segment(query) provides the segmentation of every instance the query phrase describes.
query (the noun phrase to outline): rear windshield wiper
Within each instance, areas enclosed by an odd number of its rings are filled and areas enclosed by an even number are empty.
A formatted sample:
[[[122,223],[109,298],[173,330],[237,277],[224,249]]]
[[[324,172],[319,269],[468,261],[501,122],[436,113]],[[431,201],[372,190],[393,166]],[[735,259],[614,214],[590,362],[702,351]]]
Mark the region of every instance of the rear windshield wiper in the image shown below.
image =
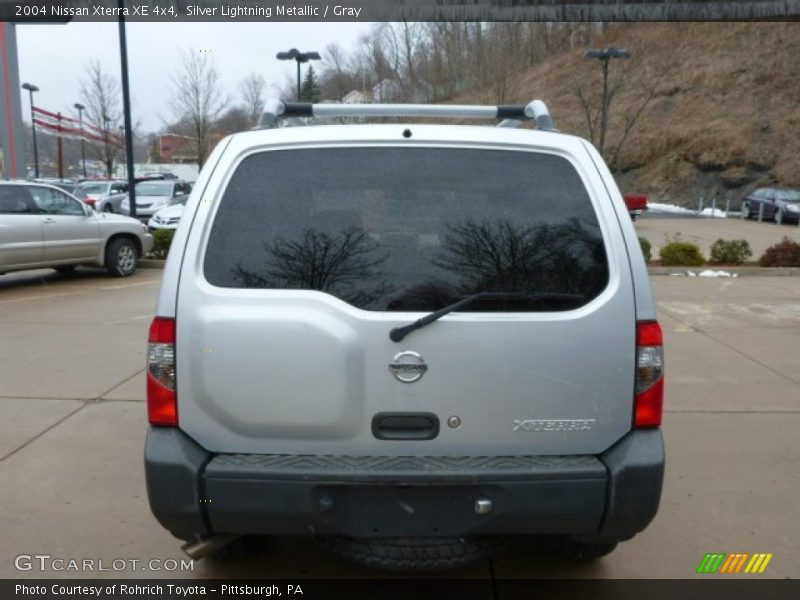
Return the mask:
[[[585,296],[577,294],[548,292],[531,293],[519,292],[482,292],[467,296],[453,303],[427,315],[407,325],[393,328],[389,333],[390,339],[395,342],[400,342],[410,333],[434,322],[444,316],[478,300],[489,299],[512,299],[535,300],[565,300],[575,302],[581,302],[586,300]]]

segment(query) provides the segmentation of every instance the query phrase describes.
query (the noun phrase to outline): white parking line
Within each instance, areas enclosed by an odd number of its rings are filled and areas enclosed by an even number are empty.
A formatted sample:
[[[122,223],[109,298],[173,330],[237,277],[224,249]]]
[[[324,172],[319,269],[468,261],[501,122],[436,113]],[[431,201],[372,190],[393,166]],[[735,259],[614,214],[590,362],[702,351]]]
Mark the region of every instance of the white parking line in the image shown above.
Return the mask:
[[[146,285],[152,285],[157,284],[161,281],[157,279],[155,280],[134,283],[115,285],[117,286],[108,286],[100,287],[101,290],[113,290],[131,287]]]
[[[93,291],[100,290],[107,291],[146,285],[152,285],[159,284],[160,279],[152,280],[133,283],[123,284],[112,286],[103,286],[98,288],[93,286],[72,291],[57,293],[52,293],[46,292],[40,295],[26,296],[9,299],[0,299],[0,304],[8,304],[36,300],[48,299],[88,293]]]
[[[77,290],[79,291],[65,292],[54,294],[45,294],[37,296],[29,296],[25,297],[2,300],[0,300],[0,304],[8,304],[16,302],[28,301],[32,300],[47,299],[57,297],[61,297],[75,295],[84,293],[88,290]]]

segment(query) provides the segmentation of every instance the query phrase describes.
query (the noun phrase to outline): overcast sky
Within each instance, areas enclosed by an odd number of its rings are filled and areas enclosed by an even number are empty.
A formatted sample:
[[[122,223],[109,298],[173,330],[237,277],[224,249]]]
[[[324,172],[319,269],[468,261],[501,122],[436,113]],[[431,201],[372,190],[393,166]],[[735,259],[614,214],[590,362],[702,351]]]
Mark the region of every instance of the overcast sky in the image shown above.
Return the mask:
[[[240,81],[252,70],[262,74],[267,81],[267,96],[271,96],[275,86],[283,84],[289,76],[295,77],[295,63],[276,61],[276,52],[296,47],[302,51],[316,50],[322,53],[328,43],[336,42],[348,49],[355,45],[359,36],[368,30],[369,23],[214,23],[127,23],[129,65],[133,118],[145,132],[158,130],[171,115],[168,108],[170,76],[178,64],[181,50],[188,48],[210,50],[221,76],[221,83],[227,93],[238,101]],[[80,83],[89,60],[98,59],[106,70],[119,80],[120,73],[118,27],[116,23],[73,23],[63,25],[17,25],[20,81],[36,84],[42,90],[35,95],[35,104],[47,110],[74,115],[73,103],[80,102]],[[22,99],[25,121],[29,120],[28,93]]]

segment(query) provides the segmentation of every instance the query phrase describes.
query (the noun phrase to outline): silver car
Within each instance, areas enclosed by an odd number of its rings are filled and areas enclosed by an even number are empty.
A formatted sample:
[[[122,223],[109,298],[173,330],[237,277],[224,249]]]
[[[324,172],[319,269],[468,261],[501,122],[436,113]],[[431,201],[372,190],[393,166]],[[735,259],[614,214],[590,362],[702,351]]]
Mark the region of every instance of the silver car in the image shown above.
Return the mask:
[[[78,184],[77,191],[86,197],[82,198],[78,194],[74,194],[99,212],[121,212],[121,203],[126,197],[128,190],[128,183],[120,180],[94,180],[90,181],[85,181]]]
[[[137,183],[135,187],[137,218],[150,218],[158,211],[166,207],[185,202],[185,199],[191,191],[191,183],[180,180],[148,180]],[[130,202],[127,195],[121,202],[121,211],[125,214],[130,214]]]
[[[135,272],[139,258],[152,248],[153,239],[141,223],[128,217],[97,212],[77,199],[54,186],[23,182],[0,182],[0,274],[15,271],[51,267],[63,272],[72,270],[79,265],[105,267],[113,276],[129,276]]]
[[[236,134],[220,142],[203,168],[172,242],[148,343],[148,432],[145,457],[148,497],[155,517],[197,558],[241,534],[306,535],[355,560],[386,568],[449,568],[485,555],[512,537],[545,536],[557,556],[576,559],[599,558],[649,525],[659,506],[665,455],[660,427],[664,386],[662,337],[643,256],[622,195],[598,151],[586,140],[556,132],[544,103],[536,100],[525,106],[276,104],[260,121],[268,126],[285,117],[471,117],[536,122],[537,129],[408,123],[267,128]]]

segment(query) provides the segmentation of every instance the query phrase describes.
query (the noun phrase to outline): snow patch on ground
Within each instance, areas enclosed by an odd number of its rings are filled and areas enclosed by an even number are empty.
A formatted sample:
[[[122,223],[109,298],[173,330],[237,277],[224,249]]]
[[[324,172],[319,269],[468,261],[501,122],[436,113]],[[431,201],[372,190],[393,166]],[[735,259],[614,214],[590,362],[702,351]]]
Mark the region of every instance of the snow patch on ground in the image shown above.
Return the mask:
[[[672,204],[665,204],[653,202],[648,202],[648,211],[667,213],[680,214],[696,214],[696,211],[688,209]]]
[[[690,215],[698,215],[706,217],[721,218],[726,218],[725,211],[718,208],[714,208],[708,207],[699,212],[695,210],[689,209],[673,204],[666,204],[654,202],[648,202],[648,210],[653,212]]]
[[[723,218],[727,218],[725,213],[723,210],[716,208],[710,208],[710,207],[702,210],[699,214],[706,217]]]
[[[732,273],[725,271],[704,270],[699,273],[696,273],[692,271],[687,271],[687,276],[692,277],[722,278],[734,278],[738,277],[738,273]]]

